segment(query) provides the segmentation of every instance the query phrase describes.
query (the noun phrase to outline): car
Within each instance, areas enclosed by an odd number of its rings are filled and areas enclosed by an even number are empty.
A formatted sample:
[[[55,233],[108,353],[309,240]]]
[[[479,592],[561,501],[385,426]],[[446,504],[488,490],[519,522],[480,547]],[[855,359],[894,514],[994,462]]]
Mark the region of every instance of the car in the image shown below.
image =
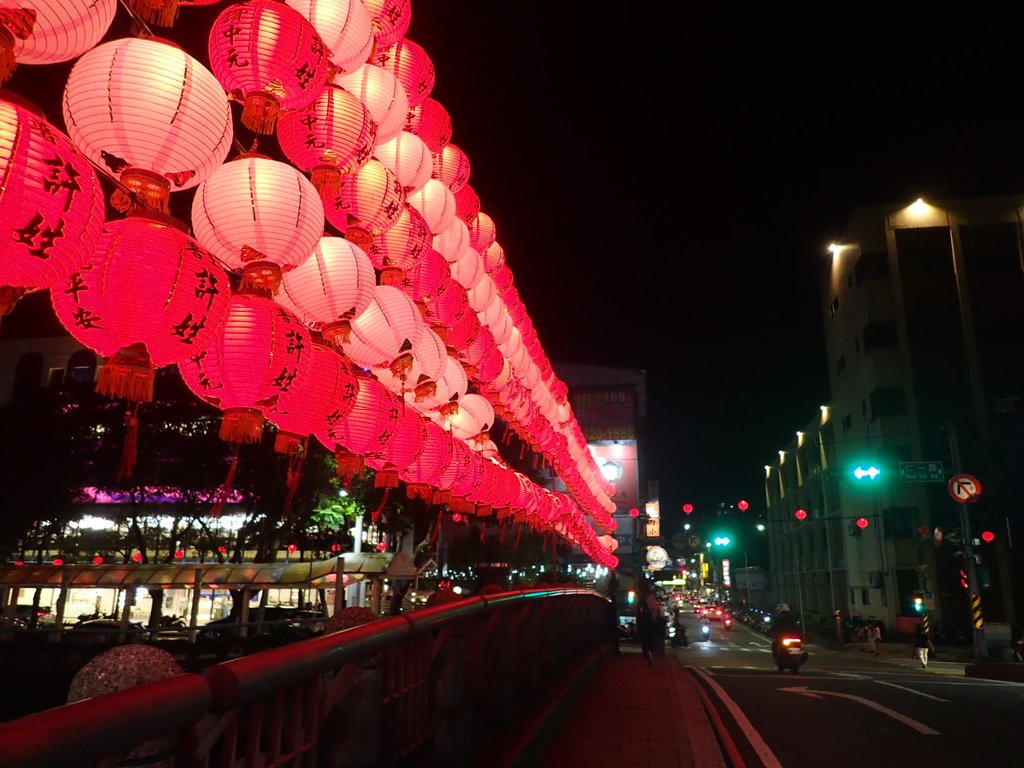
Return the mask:
[[[272,635],[291,635],[299,639],[313,636],[322,631],[326,617],[317,611],[301,609],[293,606],[268,606],[263,609],[263,621],[258,620],[260,608],[250,608],[247,635],[267,634]],[[199,628],[199,637],[206,639],[222,639],[240,636],[241,623],[238,616],[229,616],[211,621]]]
[[[115,644],[122,642],[141,642],[149,638],[149,631],[139,622],[131,622],[124,628],[118,619],[98,618],[80,621],[68,628],[64,634],[65,641],[74,642],[108,643]]]

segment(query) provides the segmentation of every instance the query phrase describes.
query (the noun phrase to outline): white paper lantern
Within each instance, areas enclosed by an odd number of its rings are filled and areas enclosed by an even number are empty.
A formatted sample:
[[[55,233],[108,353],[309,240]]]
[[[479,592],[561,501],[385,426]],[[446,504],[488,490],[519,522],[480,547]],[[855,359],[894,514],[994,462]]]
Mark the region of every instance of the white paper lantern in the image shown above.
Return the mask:
[[[372,50],[374,42],[372,19],[361,0],[286,0],[287,4],[301,13],[314,26],[329,50],[331,63],[343,73],[351,72],[366,62]]]
[[[431,177],[432,169],[432,156],[426,144],[416,135],[406,131],[401,131],[387,142],[378,143],[374,150],[374,156],[389,168],[399,180],[407,194],[419,191]]]
[[[432,235],[436,235],[446,230],[456,218],[455,196],[448,187],[436,179],[430,178],[418,191],[407,194],[407,203],[417,209],[427,223]]]
[[[359,97],[377,123],[377,143],[386,142],[395,136],[403,129],[409,108],[408,95],[403,86],[392,73],[372,63],[367,63],[353,72],[336,76],[333,82]]]
[[[21,64],[42,65],[68,61],[96,46],[109,29],[117,9],[117,0],[17,0],[12,5],[23,11],[30,11],[34,16],[31,26],[31,33],[24,39],[13,35],[13,51],[16,61]]]

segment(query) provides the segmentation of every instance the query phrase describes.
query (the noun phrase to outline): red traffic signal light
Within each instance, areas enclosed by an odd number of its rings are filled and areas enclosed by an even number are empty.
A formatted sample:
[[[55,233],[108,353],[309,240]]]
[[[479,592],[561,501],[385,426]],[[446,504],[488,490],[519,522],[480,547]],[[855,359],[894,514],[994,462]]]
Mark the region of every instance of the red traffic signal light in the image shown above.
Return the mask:
[[[992,531],[986,530],[981,533],[981,539],[987,543],[991,543],[995,539],[995,535]]]
[[[855,522],[858,528],[863,529],[867,528],[869,524],[868,518],[862,517],[858,517]]]
[[[694,510],[693,504],[687,503],[682,505],[682,511],[687,515],[691,515]],[[632,509],[631,512],[632,515]]]
[[[749,503],[745,500],[742,499],[737,502],[737,508],[741,511],[746,511],[749,507]]]
[[[639,509],[635,507],[629,509],[629,516],[635,518],[639,516]]]
[[[803,508],[797,509],[794,513],[794,517],[798,520],[805,520],[807,517],[807,513]]]

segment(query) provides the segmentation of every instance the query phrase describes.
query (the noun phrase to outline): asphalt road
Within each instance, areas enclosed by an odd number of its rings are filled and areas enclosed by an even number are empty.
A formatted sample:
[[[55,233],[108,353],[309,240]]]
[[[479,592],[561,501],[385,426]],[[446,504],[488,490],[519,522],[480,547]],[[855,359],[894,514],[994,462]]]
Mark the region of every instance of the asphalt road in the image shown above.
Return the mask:
[[[771,660],[768,638],[739,624],[727,632],[715,622],[711,641],[693,641],[698,635],[696,617],[686,616],[690,647],[666,650],[675,654],[706,689],[731,744],[723,745],[745,768],[801,768],[866,765],[876,768],[917,766],[1018,765],[1024,713],[1024,684],[963,677],[963,662],[931,661],[926,671],[910,657],[908,644],[882,646],[879,658],[867,654],[854,647],[841,651],[809,646],[810,658],[798,674],[778,672]]]

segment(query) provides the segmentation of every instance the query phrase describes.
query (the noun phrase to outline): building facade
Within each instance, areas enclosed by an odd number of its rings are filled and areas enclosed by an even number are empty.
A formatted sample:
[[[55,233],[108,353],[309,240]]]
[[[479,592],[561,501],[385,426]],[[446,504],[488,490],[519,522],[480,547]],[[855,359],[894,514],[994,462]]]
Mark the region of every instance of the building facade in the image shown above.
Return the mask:
[[[1016,502],[1024,491],[1024,422],[1021,411],[1024,380],[1024,276],[1021,220],[1024,198],[1013,197],[860,209],[853,214],[841,240],[831,247],[832,257],[822,281],[823,318],[832,398],[765,470],[774,576],[780,599],[803,601],[807,610],[881,619],[889,629],[907,632],[926,610],[937,631],[966,638],[986,621],[1017,627],[1019,564],[1013,546],[1022,519]],[[962,477],[977,481],[979,493],[958,499],[952,486]]]

